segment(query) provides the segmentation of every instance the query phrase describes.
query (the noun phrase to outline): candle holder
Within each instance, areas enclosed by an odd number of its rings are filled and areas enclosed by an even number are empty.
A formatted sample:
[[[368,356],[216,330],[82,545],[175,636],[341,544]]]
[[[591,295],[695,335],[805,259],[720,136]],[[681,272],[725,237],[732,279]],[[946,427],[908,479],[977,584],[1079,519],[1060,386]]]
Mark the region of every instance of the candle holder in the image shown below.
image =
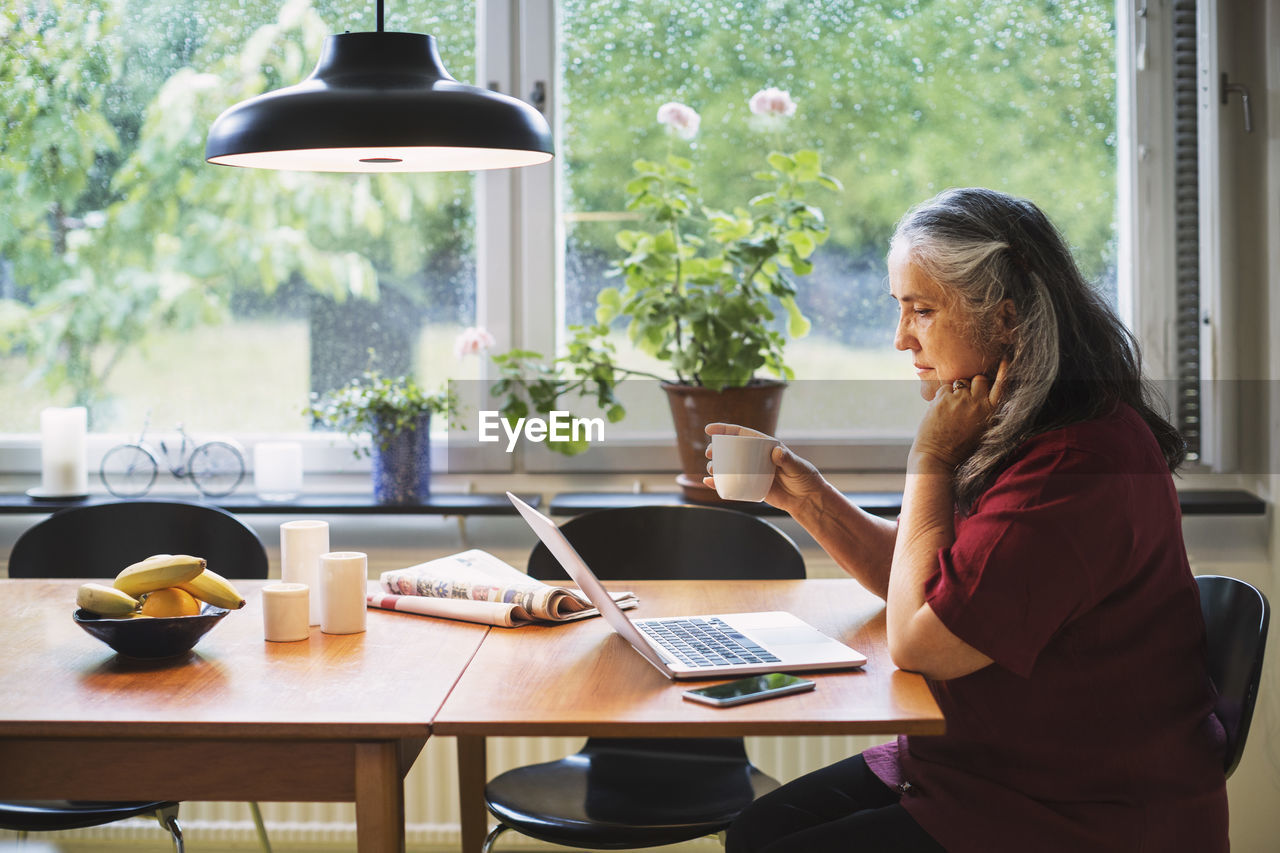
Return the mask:
[[[327,634],[348,634],[366,631],[367,585],[367,555],[362,552],[330,552],[319,557],[320,571],[322,612],[321,631]]]
[[[258,442],[254,447],[254,487],[261,500],[281,502],[292,500],[301,494],[303,483],[302,445],[297,442]]]
[[[34,499],[57,500],[87,498],[87,410],[83,407],[58,408],[51,407],[41,410],[41,486],[27,490],[27,494]]]
[[[295,520],[282,523],[280,527],[281,579],[285,582],[305,584],[311,591],[309,598],[309,623],[313,626],[321,624],[321,611],[323,590],[320,584],[320,557],[329,552],[329,524],[321,520]]]

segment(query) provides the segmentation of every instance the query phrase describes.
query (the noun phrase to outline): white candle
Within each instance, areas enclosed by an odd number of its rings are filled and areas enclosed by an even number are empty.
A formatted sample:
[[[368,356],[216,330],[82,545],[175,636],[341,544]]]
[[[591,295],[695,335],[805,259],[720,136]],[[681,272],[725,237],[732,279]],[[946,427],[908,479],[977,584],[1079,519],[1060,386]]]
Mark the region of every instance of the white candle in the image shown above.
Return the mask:
[[[286,501],[296,497],[301,493],[303,480],[302,448],[299,442],[257,442],[254,448],[254,489],[263,500]]]
[[[41,411],[41,435],[42,491],[45,496],[85,495],[88,491],[87,470],[87,410],[83,407],[46,408]]]
[[[320,569],[322,589],[322,610],[321,631],[330,634],[346,634],[362,632],[366,629],[367,555],[360,552],[331,552],[320,557]]]
[[[275,642],[290,642],[308,639],[310,630],[309,621],[309,590],[306,584],[292,583],[278,583],[264,586],[262,592],[262,602],[265,640]]]
[[[309,625],[320,625],[323,591],[319,577],[319,561],[321,556],[329,551],[329,526],[327,522],[316,520],[299,520],[282,523],[280,527],[281,577],[282,581],[305,584],[311,589],[309,612]]]

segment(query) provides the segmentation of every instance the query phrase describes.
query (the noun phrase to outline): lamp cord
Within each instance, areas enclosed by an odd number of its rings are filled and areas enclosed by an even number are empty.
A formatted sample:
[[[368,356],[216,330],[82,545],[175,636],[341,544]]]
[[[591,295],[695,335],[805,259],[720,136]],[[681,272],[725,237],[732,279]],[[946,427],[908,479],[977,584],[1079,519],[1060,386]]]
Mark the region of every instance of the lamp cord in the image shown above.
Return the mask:
[[[384,0],[377,0],[376,6],[377,22],[377,32],[381,34],[384,30]]]

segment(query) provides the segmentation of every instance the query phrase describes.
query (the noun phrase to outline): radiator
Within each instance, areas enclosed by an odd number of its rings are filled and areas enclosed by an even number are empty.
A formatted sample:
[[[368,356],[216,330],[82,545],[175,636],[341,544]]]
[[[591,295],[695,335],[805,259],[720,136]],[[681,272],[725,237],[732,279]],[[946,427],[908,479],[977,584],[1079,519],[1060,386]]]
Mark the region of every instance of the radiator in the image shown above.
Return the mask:
[[[458,851],[460,842],[455,743],[453,738],[431,738],[407,776],[405,786],[406,830],[407,847],[415,851]],[[318,803],[261,803],[261,809],[274,850],[354,849],[356,841],[354,807],[350,804]],[[748,755],[759,768],[783,782],[851,755],[887,738],[844,737],[778,738],[747,738]],[[258,845],[248,805],[234,802],[183,802],[179,814],[190,849],[207,851],[254,850]],[[41,836],[68,851],[101,849],[166,851],[172,848],[162,830],[152,821],[136,819],[106,826]],[[488,763],[490,776],[512,767],[553,760],[575,751],[582,744],[582,738],[489,738]],[[508,849],[555,849],[509,832],[499,846]],[[708,838],[669,850],[712,851],[721,849],[715,839]],[[12,834],[0,832],[0,842]]]

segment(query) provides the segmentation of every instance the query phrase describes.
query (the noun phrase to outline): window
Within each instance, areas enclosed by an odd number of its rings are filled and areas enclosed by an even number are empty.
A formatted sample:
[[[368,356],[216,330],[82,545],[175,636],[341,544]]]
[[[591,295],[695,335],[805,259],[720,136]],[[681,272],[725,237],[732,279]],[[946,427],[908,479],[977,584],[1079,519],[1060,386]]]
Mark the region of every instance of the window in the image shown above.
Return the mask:
[[[430,387],[478,373],[478,361],[454,358],[455,334],[475,322],[476,288],[474,178],[468,174],[368,176],[269,172],[208,166],[203,159],[204,136],[218,112],[247,97],[299,81],[311,72],[326,34],[373,28],[373,6],[365,0],[191,0],[167,5],[140,0],[25,0],[0,12],[0,34],[5,45],[0,92],[7,121],[0,158],[0,192],[6,200],[6,222],[0,226],[2,348],[0,432],[31,432],[42,405],[88,405],[94,432],[137,432],[149,411],[152,427],[261,433],[305,431],[307,394],[340,386],[371,365],[388,374],[416,372]],[[470,79],[476,60],[474,0],[408,0],[391,8],[386,28],[436,33],[446,66]]]
[[[799,305],[813,323],[808,336],[788,343],[787,354],[798,380],[787,391],[780,428],[789,435],[860,437],[910,434],[921,405],[909,360],[891,346],[896,309],[887,295],[885,251],[896,221],[910,206],[950,186],[983,185],[1031,198],[1063,229],[1084,272],[1115,300],[1117,247],[1116,10],[1112,0],[1079,0],[1065,3],[946,0],[931,3],[834,0],[818,3],[777,0],[568,0],[561,5],[558,71],[563,265],[561,341],[569,325],[593,323],[597,292],[611,283],[607,271],[623,254],[613,236],[635,218],[625,210],[625,191],[636,157],[663,160],[669,151],[693,160],[706,204],[727,209],[745,204],[762,186],[752,178],[770,150],[816,149],[845,190],[810,195],[826,214],[832,236],[814,255],[814,271],[797,282]],[[750,114],[751,94],[768,86],[789,92],[797,106],[793,117],[770,121]],[[670,101],[688,105],[702,120],[688,141],[656,122],[658,106]],[[626,433],[665,428],[661,396],[655,405],[636,405],[621,426]],[[619,332],[618,351],[635,350]]]
[[[587,321],[619,250],[614,242],[633,160],[677,147],[694,161],[710,204],[743,204],[753,193],[751,176],[770,149],[815,148],[845,191],[815,196],[832,229],[798,291],[813,330],[786,350],[800,380],[787,394],[782,430],[820,440],[903,441],[915,419],[900,407],[918,405],[907,359],[892,349],[892,316],[883,257],[892,226],[909,206],[948,186],[982,184],[1031,197],[1063,228],[1085,272],[1116,297],[1118,285],[1117,7],[1106,0],[1052,2],[720,0],[407,0],[389,6],[387,28],[436,34],[446,66],[458,77],[526,97],[542,81],[558,138],[555,167],[479,175],[361,176],[257,172],[204,165],[203,136],[218,111],[251,95],[295,82],[310,73],[325,34],[372,27],[372,5],[362,0],[218,0],[24,0],[0,12],[0,98],[8,122],[0,137],[0,191],[10,200],[0,237],[0,433],[33,432],[41,406],[88,402],[97,432],[136,432],[148,410],[154,426],[260,434],[306,430],[306,395],[337,385],[366,368],[371,345],[384,372],[416,371],[427,384],[481,377],[482,361],[453,355],[455,333],[479,321],[506,345],[555,352],[570,325]],[[603,455],[576,461],[530,453],[528,469],[671,467],[666,404],[655,396],[609,433],[658,455]],[[766,86],[788,91],[798,105],[794,117],[770,124],[752,120],[746,101]],[[703,118],[691,141],[668,136],[654,116],[667,100],[690,104]],[[869,467],[843,453],[823,464]],[[848,411],[823,408],[835,397],[852,400]]]

